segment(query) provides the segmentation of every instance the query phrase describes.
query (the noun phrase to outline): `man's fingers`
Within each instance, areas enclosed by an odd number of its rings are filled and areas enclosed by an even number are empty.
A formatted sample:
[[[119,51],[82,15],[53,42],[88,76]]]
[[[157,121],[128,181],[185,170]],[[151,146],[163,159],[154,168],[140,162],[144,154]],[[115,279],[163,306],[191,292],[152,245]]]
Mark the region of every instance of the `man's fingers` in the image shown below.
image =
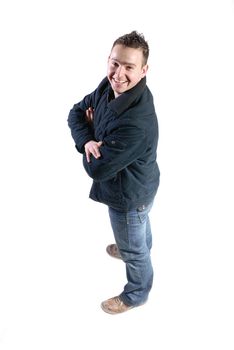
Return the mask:
[[[85,146],[85,151],[86,157],[88,164],[90,161],[90,155],[93,155],[97,160],[101,155],[99,149],[102,143],[102,141],[97,142],[93,141],[89,141]]]
[[[93,147],[88,149],[87,149],[85,153],[86,153],[86,157],[88,164],[90,161],[90,155],[93,155],[97,160],[101,155],[99,151],[98,147]]]
[[[86,153],[86,157],[88,164],[90,161],[90,153],[87,149],[85,152]]]
[[[96,159],[100,157],[99,147],[95,145],[93,148],[93,150],[91,152]]]
[[[93,120],[93,111],[94,111],[92,107],[89,107],[86,111],[86,118],[89,123],[91,123]]]

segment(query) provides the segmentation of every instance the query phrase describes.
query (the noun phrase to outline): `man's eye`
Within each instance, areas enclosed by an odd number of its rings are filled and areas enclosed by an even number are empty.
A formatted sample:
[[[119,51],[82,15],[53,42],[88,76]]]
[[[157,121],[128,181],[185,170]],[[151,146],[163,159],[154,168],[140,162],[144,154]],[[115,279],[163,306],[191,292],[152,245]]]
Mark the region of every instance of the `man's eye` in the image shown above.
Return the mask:
[[[132,70],[134,68],[131,66],[127,66],[127,70]]]

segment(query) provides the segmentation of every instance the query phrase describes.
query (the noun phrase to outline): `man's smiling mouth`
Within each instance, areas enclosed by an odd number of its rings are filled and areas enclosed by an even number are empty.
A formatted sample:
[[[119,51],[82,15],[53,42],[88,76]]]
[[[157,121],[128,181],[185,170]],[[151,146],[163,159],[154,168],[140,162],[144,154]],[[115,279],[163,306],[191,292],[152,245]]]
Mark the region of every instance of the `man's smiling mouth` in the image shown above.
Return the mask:
[[[113,78],[114,83],[118,84],[122,84],[127,83],[127,79],[126,81],[120,80],[116,80],[118,79]]]

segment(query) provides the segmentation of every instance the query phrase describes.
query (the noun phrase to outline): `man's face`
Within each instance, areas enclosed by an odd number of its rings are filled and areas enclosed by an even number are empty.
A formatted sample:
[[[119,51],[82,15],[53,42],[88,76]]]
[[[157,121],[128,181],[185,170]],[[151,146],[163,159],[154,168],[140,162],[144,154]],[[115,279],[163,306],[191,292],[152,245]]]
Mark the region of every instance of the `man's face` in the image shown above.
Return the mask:
[[[146,74],[148,68],[147,64],[143,66],[143,54],[141,49],[130,48],[119,44],[114,46],[109,57],[108,61],[108,65],[107,76],[116,97],[117,97],[124,92],[134,87]]]

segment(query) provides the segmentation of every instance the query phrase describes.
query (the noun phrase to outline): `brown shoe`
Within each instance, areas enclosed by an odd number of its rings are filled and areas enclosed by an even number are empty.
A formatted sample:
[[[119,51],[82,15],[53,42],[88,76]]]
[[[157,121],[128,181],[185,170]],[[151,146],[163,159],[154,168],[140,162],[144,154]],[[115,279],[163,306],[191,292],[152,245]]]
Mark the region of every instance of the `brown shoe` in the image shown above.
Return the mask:
[[[111,298],[101,303],[102,310],[110,314],[117,314],[122,313],[129,310],[133,308],[133,306],[129,306],[123,303],[124,302],[120,300],[119,296],[118,296]]]
[[[122,258],[120,254],[119,250],[116,244],[111,244],[107,246],[106,249],[107,253],[112,257],[119,259],[123,259]]]

